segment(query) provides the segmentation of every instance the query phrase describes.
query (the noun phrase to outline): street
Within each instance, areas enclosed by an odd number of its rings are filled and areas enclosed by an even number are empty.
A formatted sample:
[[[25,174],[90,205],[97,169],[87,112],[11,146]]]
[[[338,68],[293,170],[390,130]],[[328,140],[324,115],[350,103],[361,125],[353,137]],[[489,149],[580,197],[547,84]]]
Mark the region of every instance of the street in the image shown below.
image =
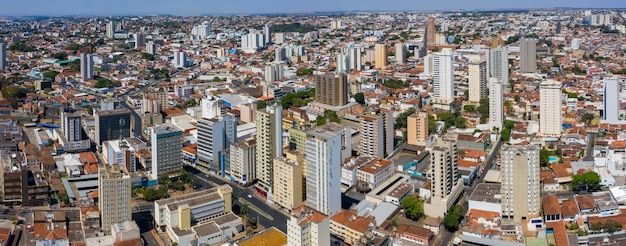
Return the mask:
[[[249,203],[249,208],[248,217],[251,218],[257,219],[260,224],[266,228],[275,227],[285,233],[287,232],[286,224],[287,222],[287,216],[273,208],[257,197],[254,194],[250,189],[254,189],[252,187],[246,188],[242,188],[232,183],[227,183],[226,181],[204,173],[192,166],[185,166],[184,169],[188,172],[194,175],[194,180],[197,181],[201,188],[211,188],[219,185],[228,184],[233,188],[233,192],[238,199],[237,201],[233,201],[233,205],[237,210],[241,207],[241,203],[245,201]],[[239,212],[234,209],[233,212]]]

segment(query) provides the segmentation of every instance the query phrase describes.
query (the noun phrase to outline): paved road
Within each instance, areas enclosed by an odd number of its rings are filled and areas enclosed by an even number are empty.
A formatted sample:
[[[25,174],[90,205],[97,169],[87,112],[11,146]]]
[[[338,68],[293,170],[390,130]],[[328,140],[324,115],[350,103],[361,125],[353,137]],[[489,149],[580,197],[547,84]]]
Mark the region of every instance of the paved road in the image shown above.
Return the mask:
[[[475,180],[470,187],[466,187],[464,190],[464,194],[461,199],[461,205],[463,208],[463,215],[467,214],[468,210],[468,205],[467,200],[475,189],[477,185],[484,182],[486,172],[492,168],[494,162],[499,154],[500,149],[502,145],[502,141],[498,140],[498,141],[494,147],[491,155],[487,159],[484,166],[484,173]],[[442,232],[443,236],[440,241],[439,245],[448,245],[452,243],[454,238],[454,233],[450,232],[443,228]]]
[[[248,217],[258,219],[260,224],[267,228],[274,227],[286,233],[287,232],[286,225],[288,217],[278,211],[254,195],[252,191],[253,187],[243,188],[234,184],[204,173],[192,166],[184,166],[186,171],[196,176],[196,180],[201,187],[200,189],[214,187],[217,185],[229,184],[233,188],[233,192],[237,197],[246,201],[251,205],[249,210]],[[232,203],[237,210],[241,205],[241,201],[237,201]]]
[[[583,156],[583,161],[594,161],[593,151],[595,143],[596,133],[593,133],[589,132],[587,136],[587,146],[586,150],[584,158]]]

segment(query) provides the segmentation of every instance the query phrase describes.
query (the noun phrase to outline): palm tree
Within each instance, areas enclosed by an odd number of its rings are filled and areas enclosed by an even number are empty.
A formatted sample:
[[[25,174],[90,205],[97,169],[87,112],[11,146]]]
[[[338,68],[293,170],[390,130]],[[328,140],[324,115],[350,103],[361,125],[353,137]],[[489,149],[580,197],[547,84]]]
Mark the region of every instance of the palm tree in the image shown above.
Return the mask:
[[[243,215],[244,217],[244,225],[248,224],[247,223],[247,215],[249,211],[249,205],[247,201],[244,201],[241,206],[240,211],[240,215]]]

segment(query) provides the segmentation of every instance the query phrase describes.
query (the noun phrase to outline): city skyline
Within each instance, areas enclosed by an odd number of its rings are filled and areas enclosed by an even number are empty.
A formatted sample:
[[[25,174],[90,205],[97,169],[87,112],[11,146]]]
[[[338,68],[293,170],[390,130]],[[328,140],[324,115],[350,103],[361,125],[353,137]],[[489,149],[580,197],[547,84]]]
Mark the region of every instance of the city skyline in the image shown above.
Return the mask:
[[[126,1],[116,0],[104,2],[100,1],[84,1],[70,0],[48,1],[35,0],[26,2],[22,1],[12,1],[5,3],[0,11],[0,16],[27,16],[32,15],[55,16],[71,15],[75,16],[132,15],[146,15],[163,14],[189,16],[194,15],[249,14],[307,13],[318,12],[363,11],[424,11],[447,10],[489,10],[512,9],[528,9],[564,7],[575,8],[625,8],[626,4],[608,0],[601,0],[592,2],[579,0],[573,1],[560,0],[550,1],[533,0],[508,3],[505,7],[498,2],[489,0],[470,1],[450,0],[418,4],[407,0],[396,0],[388,1],[383,5],[374,0],[336,2],[328,0],[309,2],[289,3],[279,0],[271,0],[259,2],[255,1],[239,1],[243,4],[232,4],[232,2],[198,2],[193,0],[169,1],[164,0],[146,1]]]

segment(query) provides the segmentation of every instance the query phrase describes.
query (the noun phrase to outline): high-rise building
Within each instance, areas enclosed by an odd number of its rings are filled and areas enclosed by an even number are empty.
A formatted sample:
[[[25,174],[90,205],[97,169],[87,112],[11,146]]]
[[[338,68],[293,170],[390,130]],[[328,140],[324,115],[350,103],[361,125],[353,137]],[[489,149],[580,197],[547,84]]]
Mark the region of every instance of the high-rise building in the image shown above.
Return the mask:
[[[155,43],[151,41],[147,43],[145,48],[145,52],[152,55],[156,55],[156,50],[157,44],[155,44]]]
[[[202,118],[198,120],[198,142],[197,155],[198,165],[201,165],[211,170],[220,172],[222,174],[230,170],[225,170],[225,166],[221,165],[219,153],[236,141],[237,124],[234,115],[228,114],[210,118]]]
[[[494,49],[499,48],[505,45],[505,43],[503,39],[499,37],[495,37],[497,38],[493,38],[491,44],[491,48]]]
[[[503,84],[499,79],[491,77],[493,78],[489,78],[489,126],[492,130],[495,127],[501,130],[503,125],[504,120],[503,101]]]
[[[131,179],[129,174],[123,165],[99,165],[98,170],[98,194],[99,192],[98,206],[101,216],[101,226],[103,230],[107,230],[111,229],[111,225],[121,223],[125,221],[132,220],[131,213],[132,194],[131,187]]]
[[[76,113],[72,113],[63,111],[62,116],[61,128],[64,135],[67,141],[79,141],[83,140],[82,137],[82,133],[81,116]]]
[[[428,138],[429,134],[428,127],[428,112],[421,111],[411,115],[407,119],[407,142],[409,145],[426,146],[426,142]]]
[[[330,220],[328,216],[307,206],[302,206],[292,210],[294,211],[287,222],[287,246],[319,246],[330,245]]]
[[[348,67],[350,71],[359,71],[361,70],[362,62],[362,48],[355,47],[354,44],[350,44],[349,46],[348,44]]]
[[[89,80],[94,78],[93,71],[94,73],[93,64],[94,66],[93,58],[91,54],[83,53],[80,56],[81,68],[80,66],[81,74],[81,78],[85,81]]]
[[[395,57],[396,63],[402,65],[406,63],[406,49],[403,43],[396,43],[394,47],[395,49]]]
[[[457,156],[458,150],[456,141],[453,137],[444,136],[443,139],[439,139],[430,152],[431,178],[431,198],[424,203],[424,212],[427,216],[437,218],[443,218],[448,209],[454,204],[463,190],[464,185],[462,180],[458,175],[458,161]]]
[[[437,52],[432,54],[433,58],[433,80],[434,88],[433,90],[435,98],[445,98],[450,99],[454,97],[454,77],[453,64],[454,62],[453,57],[452,50],[448,48],[444,48],[441,52]]]
[[[264,36],[265,42],[266,44],[270,44],[273,43],[272,40],[272,35],[271,28],[270,26],[266,24],[264,27]]]
[[[244,185],[249,183],[253,181],[256,177],[256,139],[252,137],[239,142],[232,143],[230,146],[230,174],[233,179],[237,182]]]
[[[562,129],[562,87],[560,81],[550,80],[540,83],[540,134],[547,136],[552,136],[557,137],[561,135]]]
[[[573,40],[572,38],[571,44],[571,48],[574,50],[579,50],[581,45],[581,39],[579,38],[574,38]]]
[[[282,107],[279,103],[273,105],[269,105],[264,109],[257,110],[256,121],[257,142],[256,153],[256,176],[259,181],[258,186],[265,191],[269,193],[273,193],[272,184],[273,186],[273,161],[275,158],[283,156]]]
[[[426,35],[425,39],[427,40],[427,46],[434,45],[435,45],[436,42],[435,41],[436,37],[435,36],[436,31],[435,26],[435,19],[433,16],[429,16],[427,19],[427,23],[425,33],[426,31]]]
[[[433,55],[425,55],[424,58],[423,66],[424,68],[423,73],[426,75],[433,75]]]
[[[127,139],[122,140],[111,140],[103,142],[102,153],[105,162],[110,165],[121,165],[125,166],[128,172],[136,172],[136,152],[132,145]]]
[[[502,146],[501,155],[502,182],[501,191],[501,197],[502,217],[512,219],[517,222],[531,217],[529,215],[539,216],[541,205],[540,165],[539,146],[535,145],[515,146],[506,146]]]
[[[168,123],[162,125],[151,127],[151,143],[152,165],[152,178],[157,179],[162,174],[178,171],[182,168],[182,131],[177,127]]]
[[[360,145],[361,155],[374,156],[383,158],[387,155],[393,152],[393,132],[392,125],[393,117],[390,112],[381,112],[377,114],[369,114],[362,116],[361,123],[361,133],[362,135]]]
[[[501,48],[495,48],[490,50],[489,59],[489,67],[490,65],[489,73],[490,71],[489,77],[494,77],[501,81],[505,87],[509,82],[509,78],[508,55],[508,50],[505,48],[499,47]]]
[[[269,83],[273,82],[278,81],[284,78],[284,69],[282,64],[274,64],[270,65],[266,65],[265,68],[265,82]]]
[[[348,90],[349,92],[347,75],[342,73],[332,74],[334,73],[330,73],[322,75],[317,75],[315,82],[315,101],[319,103],[334,106],[342,106],[348,104]]]
[[[283,157],[277,157],[273,162],[274,178],[273,176],[274,184],[274,194],[275,202],[282,207],[291,210],[302,205],[303,203],[303,165],[294,160]]]
[[[113,21],[109,21],[106,25],[106,34],[107,38],[111,39],[114,38],[115,32],[115,26]]]
[[[286,59],[286,49],[282,47],[277,47],[274,52],[275,52],[275,56],[274,61],[276,62],[280,62]]]
[[[5,44],[1,38],[0,41],[0,69],[5,69],[6,67],[7,62],[6,59],[6,48],[7,50],[6,42]]]
[[[535,73],[537,69],[536,45],[537,41],[536,39],[522,39],[520,42],[520,72],[525,73]]]
[[[474,55],[470,55],[468,68],[469,78],[468,85],[469,83],[469,101],[476,103],[483,99],[488,97],[487,84],[487,74],[486,61],[484,55],[475,54]]]
[[[127,138],[131,136],[131,113],[128,109],[122,108],[123,109],[107,110],[98,110],[94,112],[95,128],[94,141],[97,145],[101,145],[103,141],[122,139]]]
[[[375,55],[375,66],[373,66],[377,69],[383,69],[388,66],[387,65],[387,46],[384,44],[376,44],[374,49]]]
[[[619,124],[620,99],[619,101],[620,86],[619,77],[612,77],[610,78],[605,78],[604,81],[603,107],[603,120],[610,124]]]
[[[194,36],[196,36],[202,39],[209,37],[211,34],[211,22],[205,21],[202,24],[196,25],[192,28],[191,34]]]
[[[187,66],[187,53],[181,50],[176,50],[173,55],[174,57],[173,61],[172,61],[174,66],[177,68],[183,68]]]
[[[308,206],[325,214],[332,215],[341,210],[341,165],[342,163],[341,154],[343,138],[342,129],[337,129],[333,131],[319,127],[308,131],[309,137],[306,143],[306,200]]]
[[[141,49],[141,48],[146,46],[145,38],[145,34],[143,33],[136,33],[135,36],[135,49]]]

